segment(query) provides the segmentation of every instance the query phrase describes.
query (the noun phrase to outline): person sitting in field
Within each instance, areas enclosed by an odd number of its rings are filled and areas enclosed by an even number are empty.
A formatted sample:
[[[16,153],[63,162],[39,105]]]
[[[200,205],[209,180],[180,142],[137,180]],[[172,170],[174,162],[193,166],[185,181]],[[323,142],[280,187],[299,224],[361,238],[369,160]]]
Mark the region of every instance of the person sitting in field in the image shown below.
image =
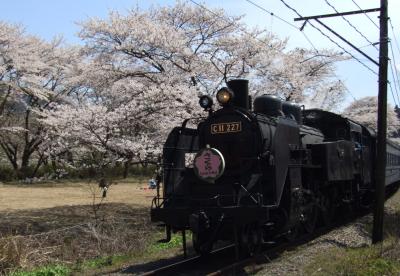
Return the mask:
[[[149,189],[155,189],[157,186],[157,181],[156,180],[152,178],[152,179],[149,180]]]
[[[105,198],[107,194],[107,191],[110,185],[110,182],[105,179],[106,178],[101,178],[99,181],[99,186],[102,190],[102,197]]]

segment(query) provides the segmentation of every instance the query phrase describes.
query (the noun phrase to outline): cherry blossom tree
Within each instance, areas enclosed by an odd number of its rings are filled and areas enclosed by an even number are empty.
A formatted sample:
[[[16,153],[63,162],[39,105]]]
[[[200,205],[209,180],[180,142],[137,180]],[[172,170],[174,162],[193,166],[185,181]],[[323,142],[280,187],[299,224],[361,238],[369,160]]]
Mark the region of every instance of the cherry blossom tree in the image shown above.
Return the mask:
[[[343,111],[343,115],[356,121],[376,131],[377,129],[377,117],[378,101],[377,97],[364,97],[353,102]],[[392,106],[388,103],[387,110],[387,131],[388,137],[394,137],[397,133],[400,126],[400,122]]]
[[[66,100],[65,96],[72,91],[74,86],[69,81],[68,76],[74,69],[78,54],[75,48],[64,48],[60,46],[62,39],[55,39],[50,42],[46,42],[34,36],[26,35],[21,26],[0,22],[0,146],[19,177],[27,177],[32,156],[36,154],[35,158],[36,164],[33,174],[45,159],[44,153],[40,151],[43,140],[42,134],[45,128],[40,120],[42,111],[51,109],[52,104],[64,102]]]
[[[71,104],[57,106],[54,111],[47,113],[45,122],[49,127],[53,142],[65,146],[75,145],[81,152],[96,150],[115,160],[134,161],[154,160],[154,156],[160,153],[162,143],[171,127],[180,124],[184,118],[194,118],[205,115],[197,105],[199,94],[213,94],[231,78],[246,78],[250,80],[252,94],[274,94],[296,102],[305,102],[309,97],[317,107],[333,108],[343,99],[343,87],[335,78],[334,63],[346,58],[340,54],[329,50],[315,51],[304,49],[287,50],[285,41],[264,30],[251,29],[241,22],[241,18],[227,15],[223,10],[206,11],[201,8],[178,2],[174,7],[154,7],[146,11],[132,9],[126,14],[111,12],[107,19],[91,18],[82,22],[79,36],[84,42],[85,65],[76,80],[80,87]]]
[[[194,85],[202,92],[212,94],[230,78],[248,78],[253,80],[252,92],[256,94],[263,93],[279,94],[285,98],[300,101],[304,100],[304,94],[325,87],[327,91],[342,90],[332,78],[334,74],[334,62],[345,59],[342,54],[327,50],[322,50],[317,53],[312,50],[302,49],[286,50],[286,40],[279,39],[274,35],[264,30],[251,29],[241,22],[239,17],[228,16],[223,10],[213,10],[209,12],[199,7],[192,7],[184,3],[178,3],[175,7],[153,8],[148,11],[133,9],[126,15],[122,15],[117,12],[111,12],[108,18],[104,20],[93,18],[81,23],[82,29],[80,37],[86,41],[87,51],[95,60],[100,62],[102,69],[120,76],[143,77],[153,80],[159,75],[179,75],[179,80],[185,79],[189,84]]]

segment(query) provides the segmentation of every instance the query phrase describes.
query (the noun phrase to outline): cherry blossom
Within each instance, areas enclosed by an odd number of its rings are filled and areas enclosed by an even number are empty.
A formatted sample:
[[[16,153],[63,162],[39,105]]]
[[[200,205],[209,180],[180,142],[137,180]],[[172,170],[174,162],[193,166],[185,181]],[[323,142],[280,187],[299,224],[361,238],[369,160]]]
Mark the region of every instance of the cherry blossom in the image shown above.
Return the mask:
[[[368,97],[364,97],[353,102],[343,111],[343,115],[352,119],[376,131],[377,129],[377,114],[378,98],[376,97],[370,96]],[[392,106],[388,103],[387,110],[387,129],[388,137],[393,137],[397,134],[400,124],[399,120]]]
[[[198,96],[205,94],[213,95],[232,78],[244,78],[250,80],[250,93],[254,96],[264,94],[273,94],[298,103],[308,103],[315,107],[334,109],[343,101],[344,86],[335,76],[335,63],[347,59],[344,55],[331,50],[287,49],[286,41],[267,31],[246,26],[239,17],[228,15],[224,10],[214,9],[208,12],[201,8],[180,1],[173,7],[155,7],[145,10],[134,8],[123,14],[112,10],[106,19],[90,18],[79,23],[81,28],[79,36],[85,44],[81,47],[65,47],[59,38],[49,43],[25,34],[22,27],[0,23],[0,113],[2,125],[0,131],[0,142],[5,152],[10,152],[9,160],[17,170],[29,164],[18,160],[23,152],[29,152],[27,159],[35,153],[38,164],[47,158],[73,166],[81,166],[89,156],[101,155],[102,162],[154,162],[162,152],[162,144],[171,128],[180,125],[187,117],[196,121],[208,115],[198,105]]]
[[[74,90],[74,85],[69,82],[69,76],[74,70],[74,64],[77,60],[78,53],[76,48],[61,47],[61,39],[57,38],[50,42],[46,42],[34,36],[26,34],[21,26],[0,22],[0,123],[0,146],[16,173],[22,177],[26,177],[32,156],[36,154],[36,164],[35,170],[41,165],[45,158],[40,149],[43,139],[42,135],[45,129],[40,120],[42,111],[51,109],[53,103],[60,103],[65,102],[67,94]]]

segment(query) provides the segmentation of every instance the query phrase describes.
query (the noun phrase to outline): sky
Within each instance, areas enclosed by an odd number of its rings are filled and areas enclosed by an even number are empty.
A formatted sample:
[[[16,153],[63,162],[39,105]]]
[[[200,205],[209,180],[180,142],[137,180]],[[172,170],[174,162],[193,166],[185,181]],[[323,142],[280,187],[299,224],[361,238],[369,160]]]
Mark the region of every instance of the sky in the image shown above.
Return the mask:
[[[314,48],[318,50],[330,48],[342,52],[346,51],[357,58],[359,62],[354,59],[337,63],[337,74],[344,83],[348,89],[346,101],[342,108],[351,102],[354,98],[358,99],[365,96],[378,96],[378,66],[357,52],[315,21],[310,22],[339,44],[344,49],[340,48],[308,23],[302,33],[299,29],[303,23],[292,19],[300,16],[283,4],[286,2],[302,16],[307,16],[336,13],[333,7],[340,12],[359,10],[357,5],[363,9],[379,8],[380,0],[249,0],[181,0],[193,5],[199,4],[209,8],[223,8],[229,15],[243,15],[243,22],[252,27],[256,26],[272,32],[282,39],[288,38],[288,49],[299,47]],[[37,35],[50,41],[55,35],[62,35],[68,44],[75,44],[82,43],[76,35],[80,29],[77,23],[91,17],[107,18],[109,11],[116,10],[125,14],[131,7],[138,7],[145,10],[152,6],[174,6],[175,0],[29,0],[14,0],[1,3],[0,20],[24,25],[27,33]],[[378,61],[378,50],[369,44],[379,42],[379,29],[375,24],[379,26],[378,12],[370,13],[368,18],[365,14],[346,16],[347,22],[342,17],[326,18],[320,20],[362,50],[374,60]],[[392,42],[389,46],[389,56],[391,60],[388,75],[392,88],[388,87],[388,100],[393,106],[400,103],[400,83],[396,82],[400,77],[400,14],[396,13],[400,8],[400,0],[388,0],[390,21],[389,28],[389,36]]]

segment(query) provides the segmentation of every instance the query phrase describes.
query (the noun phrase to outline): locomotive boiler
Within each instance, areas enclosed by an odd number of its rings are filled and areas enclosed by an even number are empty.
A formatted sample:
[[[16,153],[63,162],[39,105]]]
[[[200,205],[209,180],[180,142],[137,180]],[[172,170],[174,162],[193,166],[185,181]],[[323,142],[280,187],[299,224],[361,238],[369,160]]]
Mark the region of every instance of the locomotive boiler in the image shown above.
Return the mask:
[[[332,224],[339,211],[364,208],[369,208],[372,203],[375,182],[374,163],[376,152],[376,138],[373,131],[362,125],[336,114],[318,109],[303,110],[302,106],[280,100],[278,97],[266,94],[255,98],[253,103],[249,97],[247,80],[231,80],[215,94],[221,108],[214,110],[212,98],[208,96],[200,97],[200,105],[209,114],[199,122],[196,128],[189,128],[186,121],[179,127],[175,127],[168,136],[163,149],[162,187],[158,186],[158,194],[152,203],[151,220],[165,224],[168,241],[172,231],[191,231],[195,250],[201,254],[207,254],[218,240],[232,241],[242,254],[254,254],[264,242],[280,236],[291,239],[301,232],[311,233],[319,224]],[[390,153],[387,185],[398,182],[400,177],[399,170],[399,147],[390,142]]]

